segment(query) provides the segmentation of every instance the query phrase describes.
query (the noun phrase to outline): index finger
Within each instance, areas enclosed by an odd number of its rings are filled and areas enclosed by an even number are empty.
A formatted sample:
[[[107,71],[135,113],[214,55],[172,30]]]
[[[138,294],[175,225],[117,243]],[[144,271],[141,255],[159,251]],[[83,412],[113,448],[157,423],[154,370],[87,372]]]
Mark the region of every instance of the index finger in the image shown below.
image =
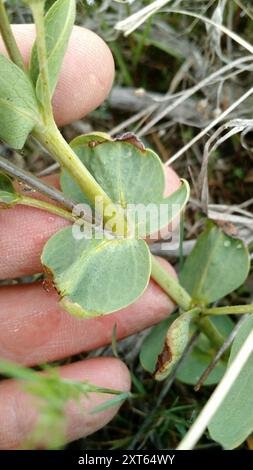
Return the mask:
[[[59,126],[65,125],[75,120],[79,119],[100,105],[104,100],[110,91],[114,75],[114,65],[112,55],[108,47],[101,38],[94,33],[84,28],[75,26],[71,35],[66,53],[64,59],[57,86],[53,99],[53,108],[56,121]],[[35,30],[34,25],[13,25],[13,29],[16,40],[26,64],[28,64],[35,36]],[[0,38],[0,52],[7,55],[2,39]]]

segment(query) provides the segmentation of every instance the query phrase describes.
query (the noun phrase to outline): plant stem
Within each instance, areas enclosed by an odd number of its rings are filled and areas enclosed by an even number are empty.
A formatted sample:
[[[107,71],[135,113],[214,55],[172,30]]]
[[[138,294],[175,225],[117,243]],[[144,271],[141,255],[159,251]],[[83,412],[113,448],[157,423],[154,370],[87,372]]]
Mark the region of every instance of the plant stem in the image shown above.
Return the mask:
[[[68,172],[78,184],[84,193],[90,200],[93,205],[95,205],[97,197],[100,197],[102,204],[103,215],[106,208],[110,205],[110,215],[109,220],[118,215],[117,228],[122,220],[122,226],[121,233],[125,234],[125,215],[115,206],[107,195],[99,185],[67,143],[59,131],[54,121],[51,102],[51,96],[50,91],[45,33],[44,14],[44,0],[33,0],[29,3],[33,14],[37,32],[36,40],[39,64],[42,83],[43,104],[42,115],[44,119],[44,125],[37,125],[33,132],[33,134],[37,139],[51,154]]]
[[[253,305],[234,305],[236,306],[218,307],[202,309],[202,313],[205,315],[214,315],[233,314],[245,314],[249,313],[249,314],[253,313]]]
[[[44,210],[66,219],[72,222],[76,222],[76,218],[69,212],[62,208],[56,206],[50,203],[33,198],[29,197],[21,196],[21,198],[18,204],[29,206]]]
[[[2,0],[0,0],[0,30],[2,37],[10,58],[16,65],[24,71],[26,71],[25,68],[24,62],[18,47],[10,25],[7,13],[4,5]]]
[[[71,212],[75,206],[74,202],[66,198],[61,192],[54,188],[46,184],[32,174],[27,171],[21,169],[17,166],[11,163],[6,159],[0,156],[0,169],[11,176],[46,196],[62,205]],[[89,214],[85,214],[86,220],[92,222],[92,219],[90,219]]]
[[[192,300],[190,296],[184,288],[180,285],[178,281],[169,274],[156,258],[152,254],[152,265],[151,276],[163,289],[179,306],[182,310],[186,311],[190,309]],[[213,345],[219,348],[224,344],[225,338],[220,334],[216,328],[212,323],[209,318],[203,317],[198,320],[198,325],[201,331],[209,338]]]
[[[45,0],[38,0],[30,2],[30,7],[32,11],[36,28],[36,42],[38,57],[40,72],[41,76],[42,90],[43,99],[42,101],[44,122],[48,124],[54,122],[51,100],[51,96],[49,82],[50,84],[49,78],[47,56],[46,43],[45,34],[44,11]]]
[[[219,348],[223,345],[226,338],[223,337],[219,332],[210,319],[206,317],[203,317],[198,320],[198,324],[202,332],[205,334],[215,347]]]
[[[151,276],[162,288],[179,306],[181,308],[185,311],[190,310],[191,298],[184,288],[180,285],[178,281],[164,268],[156,258],[152,254],[152,265]]]
[[[226,397],[253,351],[253,330],[249,335],[230,366],[227,370],[221,381],[208,401],[202,410],[200,414],[189,431],[179,445],[177,450],[192,450],[204,432],[206,428]]]
[[[95,198],[99,196],[103,198],[104,204],[112,204],[110,199],[86,168],[65,140],[56,126],[55,125],[46,129],[39,129],[38,125],[33,132],[33,134],[36,138],[50,153],[69,173],[79,185],[85,194],[94,205],[95,203]]]

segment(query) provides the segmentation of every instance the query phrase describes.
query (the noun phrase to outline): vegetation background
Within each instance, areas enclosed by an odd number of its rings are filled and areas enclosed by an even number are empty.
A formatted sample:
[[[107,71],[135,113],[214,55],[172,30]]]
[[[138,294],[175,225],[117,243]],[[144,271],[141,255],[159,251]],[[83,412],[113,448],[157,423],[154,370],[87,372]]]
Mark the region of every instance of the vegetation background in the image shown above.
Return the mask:
[[[190,182],[192,190],[190,202],[185,215],[183,253],[188,253],[203,226],[203,186],[208,184],[210,213],[215,219],[226,212],[229,221],[235,225],[253,252],[253,121],[252,116],[253,94],[239,103],[240,99],[252,86],[253,61],[239,61],[250,53],[219,29],[205,22],[198,15],[223,25],[253,45],[253,6],[251,0],[172,0],[142,23],[133,33],[126,37],[114,27],[118,22],[154,2],[142,0],[118,1],[114,0],[80,1],[78,3],[78,24],[91,29],[103,37],[112,50],[116,65],[116,76],[113,89],[107,101],[98,109],[85,118],[63,129],[64,135],[69,139],[80,133],[96,130],[102,130],[115,135],[131,130],[141,137],[147,145],[155,150],[164,162],[171,160],[176,171]],[[118,416],[102,430],[86,439],[71,444],[68,448],[107,449],[154,449],[175,448],[191,425],[199,410],[211,395],[213,387],[204,387],[198,392],[176,380],[157,383],[142,369],[139,360],[140,347],[147,331],[111,347],[95,351],[91,355],[117,354],[126,362],[132,373],[134,398],[124,404]],[[14,163],[39,175],[51,173],[58,170],[50,157],[39,150],[30,139],[21,156],[9,151],[9,156]],[[227,298],[225,304],[253,303],[253,277],[252,272],[246,284]],[[31,22],[31,15],[19,0],[8,0],[7,4],[13,23]],[[220,447],[206,433],[196,448],[214,449]],[[204,149],[209,160],[208,181],[199,178],[203,162]],[[218,128],[220,132],[215,141],[217,149],[209,153],[206,143]],[[169,260],[179,269],[179,255],[176,249]],[[251,438],[243,444],[242,449],[253,448],[253,443]],[[236,58],[240,63],[235,67],[228,67]],[[227,115],[227,109],[238,101],[236,107]],[[193,12],[193,16],[186,16],[185,11]],[[217,71],[216,79],[208,78]],[[170,13],[169,9],[176,9],[178,13]],[[47,7],[52,4],[54,0],[48,0]],[[232,135],[223,138],[232,129]],[[195,86],[190,95],[187,91]],[[23,279],[12,282],[27,282]],[[221,71],[227,65],[227,71]]]

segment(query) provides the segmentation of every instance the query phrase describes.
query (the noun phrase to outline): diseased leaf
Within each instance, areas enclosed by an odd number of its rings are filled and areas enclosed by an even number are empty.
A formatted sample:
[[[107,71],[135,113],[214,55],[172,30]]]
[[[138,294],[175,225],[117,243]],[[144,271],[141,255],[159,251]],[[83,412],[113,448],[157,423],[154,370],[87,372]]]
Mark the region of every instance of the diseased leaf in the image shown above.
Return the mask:
[[[221,444],[224,448],[229,450],[238,447],[253,431],[253,408],[252,404],[253,388],[253,353],[252,353],[224,400],[211,421],[209,425],[209,431],[213,440]],[[242,346],[253,329],[253,315],[250,315],[241,326],[237,334],[233,344],[229,361],[228,366],[229,367],[237,355]]]
[[[25,73],[12,62],[0,54],[0,134],[0,139],[4,140],[7,144],[16,149],[22,148],[29,134],[39,120],[39,112],[34,90],[31,81]]]
[[[196,385],[203,372],[207,368],[216,352],[209,341],[204,334],[201,334],[198,339],[193,349],[185,358],[176,375],[177,379],[185,383],[192,385]],[[168,328],[175,319],[175,315],[171,315],[171,316],[155,326],[143,341],[140,353],[140,361],[143,368],[152,374],[154,374],[159,356],[162,352]],[[219,332],[226,337],[230,333],[233,328],[234,324],[229,316],[219,316],[210,318],[210,319],[215,325]],[[222,377],[226,369],[226,364],[221,360],[208,377],[204,384],[206,386],[218,383]],[[190,335],[194,333],[196,328],[193,324],[190,328]]]
[[[12,183],[12,182],[11,178],[0,172],[0,208],[6,208],[10,207],[14,205],[21,199],[19,195],[16,191]]]
[[[50,93],[53,95],[57,82],[59,73],[61,67],[75,19],[76,8],[76,4],[75,0],[57,0],[48,11],[45,17],[46,42],[48,66]],[[36,87],[37,96],[41,101],[43,96],[42,89],[42,80],[39,68],[39,64],[37,50],[36,41],[35,43],[32,52],[30,64],[30,74],[33,82]]]
[[[164,345],[165,339],[168,329],[171,324],[175,319],[175,315],[171,315],[171,316],[167,318],[152,328],[151,332],[147,335],[142,344],[140,354],[140,361],[143,368],[147,371],[152,374],[155,372],[156,366],[158,360],[158,356],[162,353]]]
[[[173,370],[176,365],[180,359],[188,343],[190,336],[190,325],[193,319],[197,317],[199,313],[196,309],[194,309],[180,315],[170,326],[167,332],[165,339],[163,351],[161,353],[158,357],[158,360],[156,366],[155,379],[159,381],[164,380]]]
[[[180,277],[181,283],[192,297],[194,303],[206,305],[219,299],[225,296],[239,287],[244,282],[248,275],[249,269],[249,256],[247,248],[241,240],[233,238],[224,233],[222,229],[214,224],[213,222],[209,221],[204,231],[200,236],[195,246],[184,264]]]
[[[61,305],[72,314],[83,317],[100,316],[118,310],[134,302],[145,290],[149,281],[151,268],[150,253],[146,244],[143,240],[121,239],[106,239],[98,240],[94,238],[77,240],[73,236],[71,226],[60,231],[49,240],[44,248],[42,255],[42,263],[52,278],[55,286],[61,297]]]
[[[129,219],[138,237],[143,238],[150,235],[167,226],[172,219],[183,209],[189,197],[189,187],[187,182],[183,181],[180,188],[169,197],[164,198],[165,184],[165,177],[163,167],[160,159],[152,150],[146,149],[134,135],[128,133],[124,139],[112,140],[110,136],[100,133],[85,135],[72,140],[71,146],[80,159],[113,202],[120,205],[127,210]],[[64,193],[73,200],[80,203],[90,203],[67,172],[63,171],[61,179],[61,185]]]
[[[217,351],[215,350],[210,342],[204,334],[201,334],[195,344],[191,352],[185,358],[177,373],[177,379],[187,384],[196,385],[202,374],[210,364]],[[234,325],[234,323],[229,316],[225,316],[210,317],[210,321],[212,321],[219,332],[227,337],[232,330]],[[226,368],[226,363],[223,361],[219,361],[215,368],[214,368],[205,381],[204,386],[217,384],[221,379],[225,372]]]

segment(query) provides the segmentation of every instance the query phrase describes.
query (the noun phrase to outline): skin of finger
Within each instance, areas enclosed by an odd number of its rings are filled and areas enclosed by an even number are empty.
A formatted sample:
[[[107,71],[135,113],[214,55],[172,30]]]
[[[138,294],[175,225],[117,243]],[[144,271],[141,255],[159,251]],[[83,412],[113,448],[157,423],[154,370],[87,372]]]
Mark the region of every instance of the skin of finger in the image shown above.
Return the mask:
[[[0,383],[0,450],[15,449],[21,446],[24,441],[36,425],[38,414],[38,409],[39,401],[22,389],[22,385],[13,380],[5,380]],[[102,387],[109,388],[126,392],[130,391],[130,376],[127,368],[120,360],[113,358],[94,358],[67,365],[59,368],[60,375],[65,379],[79,381],[87,381],[88,383]],[[66,443],[79,438],[93,433],[108,423],[116,414],[120,406],[118,405],[99,413],[91,414],[92,408],[105,402],[113,396],[91,393],[88,398],[81,398],[81,405],[83,412],[80,412],[80,407],[73,402],[69,403],[66,409],[67,426],[66,439]]]
[[[40,259],[40,256],[44,246],[48,239],[55,233],[68,224],[66,220],[38,209],[21,206],[17,206],[11,209],[0,210],[0,279],[8,279],[35,274],[42,271]],[[176,189],[180,185],[180,181],[176,173],[170,168],[166,168],[166,195],[168,195]],[[52,183],[57,184],[58,176],[53,176],[45,179],[46,183]]]
[[[110,50],[103,40],[94,33],[84,28],[75,26],[71,35],[66,53],[64,59],[55,93],[53,99],[53,108],[56,121],[59,126],[65,125],[73,121],[81,118],[86,114],[100,105],[104,100],[108,94],[111,88],[114,76],[114,62]],[[35,37],[35,30],[34,25],[13,25],[13,29],[16,40],[27,66]],[[0,50],[7,55],[6,49],[0,36]]]
[[[0,288],[0,319],[1,323],[0,336],[0,357],[27,365],[34,365],[49,362],[82,352],[92,350],[111,343],[115,324],[117,328],[117,338],[121,339],[140,331],[162,320],[174,310],[175,306],[171,300],[152,279],[148,287],[141,297],[131,305],[115,313],[92,319],[79,319],[62,310],[58,302],[58,296],[53,289],[49,292],[45,291],[40,283],[24,285],[4,286]],[[168,262],[160,260],[172,275],[176,276],[175,272]]]
[[[165,178],[165,186],[164,197],[168,197],[180,187],[180,179],[175,171],[170,167],[163,166]],[[146,239],[146,241],[149,245],[159,240],[167,238],[171,236],[172,232],[174,232],[178,226],[180,218],[178,216],[167,226],[163,227],[157,232],[150,234]]]

